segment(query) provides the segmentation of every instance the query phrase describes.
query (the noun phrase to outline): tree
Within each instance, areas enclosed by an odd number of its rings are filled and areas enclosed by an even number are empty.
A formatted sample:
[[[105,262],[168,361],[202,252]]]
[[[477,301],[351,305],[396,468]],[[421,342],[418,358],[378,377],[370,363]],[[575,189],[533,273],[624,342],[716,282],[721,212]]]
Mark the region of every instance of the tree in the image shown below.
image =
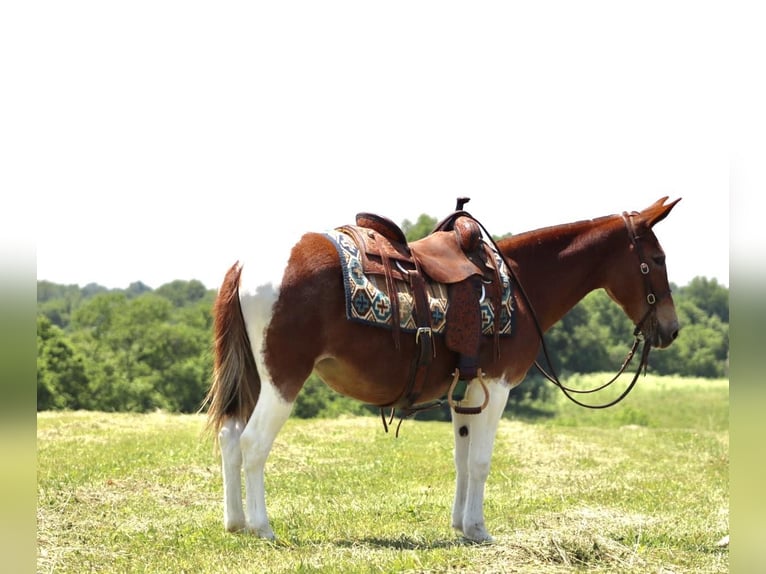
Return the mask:
[[[152,291],[151,288],[140,281],[132,282],[125,291],[125,294],[129,297],[136,297],[141,295]]]
[[[438,220],[422,213],[414,224],[407,219],[403,221],[401,228],[409,242],[422,238],[431,233],[437,224]]]
[[[80,288],[76,285],[59,285],[46,281],[38,281],[37,288],[37,293],[38,311],[42,313],[54,324],[62,328],[66,328],[71,320],[71,313],[80,304],[82,297]]]
[[[82,337],[88,337],[98,344],[106,340],[111,335],[116,317],[124,313],[127,303],[126,295],[121,292],[103,292],[93,297],[72,313],[72,327]]]
[[[154,293],[168,299],[177,307],[181,307],[195,303],[205,298],[208,292],[204,285],[200,281],[196,280],[186,281],[177,280],[160,286]]]
[[[56,409],[86,409],[91,407],[89,384],[83,356],[75,350],[62,330],[43,315],[37,315],[37,410]]]
[[[704,277],[695,277],[688,285],[680,290],[684,297],[690,300],[707,315],[716,315],[722,322],[729,323],[729,298],[728,289],[720,285],[716,279],[708,279]]]
[[[717,314],[711,315],[696,305],[695,299],[688,297],[682,289],[676,300],[676,309],[681,327],[679,335],[675,342],[660,354],[664,360],[675,359],[675,364],[668,371],[683,375],[701,377],[719,377],[726,376],[729,345],[728,324],[723,322]]]

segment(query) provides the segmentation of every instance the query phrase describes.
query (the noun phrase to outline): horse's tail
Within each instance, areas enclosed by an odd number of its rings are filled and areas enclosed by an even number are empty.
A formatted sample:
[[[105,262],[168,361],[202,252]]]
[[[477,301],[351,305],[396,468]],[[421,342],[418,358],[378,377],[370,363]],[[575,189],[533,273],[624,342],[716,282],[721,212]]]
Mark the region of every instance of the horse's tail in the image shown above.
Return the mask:
[[[203,402],[203,409],[207,406],[208,421],[207,428],[218,434],[225,419],[233,417],[245,424],[256,405],[260,391],[260,380],[246,328],[239,299],[239,286],[242,267],[237,261],[227,272],[217,295],[213,309],[214,321],[214,367],[212,384]]]

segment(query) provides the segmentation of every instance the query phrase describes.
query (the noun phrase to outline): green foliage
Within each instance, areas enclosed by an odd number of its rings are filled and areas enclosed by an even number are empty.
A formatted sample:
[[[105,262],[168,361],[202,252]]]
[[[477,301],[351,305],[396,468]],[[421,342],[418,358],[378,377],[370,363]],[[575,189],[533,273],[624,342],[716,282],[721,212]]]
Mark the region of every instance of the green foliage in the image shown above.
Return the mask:
[[[79,305],[83,297],[82,289],[75,285],[69,285],[67,286],[55,284],[48,281],[38,281],[37,290],[38,314],[44,314],[53,324],[63,328],[70,322],[72,310]]]
[[[37,316],[37,410],[43,410],[64,408],[81,409],[91,407],[84,357],[74,349],[65,336],[63,331],[44,316]]]
[[[729,296],[728,289],[718,284],[717,279],[708,279],[704,277],[695,277],[690,283],[681,290],[682,295],[691,301],[709,316],[717,316],[724,323],[729,323]]]
[[[146,285],[142,282],[138,281],[130,284],[125,293],[129,298],[138,296],[144,293],[151,292],[151,288]]]
[[[654,352],[650,358],[650,363],[658,373],[712,378],[728,376],[729,344],[729,330],[728,321],[724,322],[721,317],[728,317],[728,293],[723,306],[720,302],[719,291],[713,292],[717,295],[711,299],[700,298],[699,291],[692,290],[691,295],[683,287],[674,298],[681,327],[680,336],[670,347],[659,352]],[[713,314],[706,310],[717,309]]]
[[[77,298],[68,290],[69,300],[79,300],[79,304],[70,312],[71,320],[61,328],[53,324],[46,311],[51,309],[53,298],[42,303],[38,319],[38,409],[89,409],[143,412],[160,409],[176,412],[196,412],[208,388],[212,366],[212,322],[211,309],[215,292],[200,289],[200,282],[174,282],[154,292],[137,282],[126,291],[93,289]],[[52,292],[49,286],[43,286],[43,298]]]
[[[177,307],[181,307],[204,299],[207,294],[207,290],[201,282],[196,280],[186,281],[177,280],[161,286],[156,290],[156,294],[164,297],[171,301]]]
[[[602,291],[594,291],[587,296],[545,334],[545,339],[554,368],[560,373],[588,373],[602,371],[616,371],[625,359],[633,341],[633,325],[618,306]],[[729,348],[728,323],[722,321],[721,316],[728,316],[728,296],[722,299],[719,288],[715,290],[692,290],[690,294],[683,288],[673,295],[681,329],[678,339],[667,349],[653,350],[649,358],[649,367],[652,372],[665,375],[674,374],[687,376],[716,378],[725,376],[728,371],[728,358]],[[543,366],[547,365],[542,354],[538,359]],[[705,293],[712,294],[710,299],[704,297]]]
[[[424,237],[432,232],[438,223],[436,219],[425,214],[421,214],[414,224],[407,219],[405,219],[401,225],[401,228],[405,235],[408,241],[414,241]]]
[[[608,325],[603,324],[598,321],[599,311],[592,301],[584,302],[575,307],[557,324],[546,333],[545,338],[548,355],[556,372],[586,372],[590,370],[599,370],[609,363],[609,357],[607,349],[603,342],[608,341]],[[547,365],[542,355],[540,359],[540,365]]]

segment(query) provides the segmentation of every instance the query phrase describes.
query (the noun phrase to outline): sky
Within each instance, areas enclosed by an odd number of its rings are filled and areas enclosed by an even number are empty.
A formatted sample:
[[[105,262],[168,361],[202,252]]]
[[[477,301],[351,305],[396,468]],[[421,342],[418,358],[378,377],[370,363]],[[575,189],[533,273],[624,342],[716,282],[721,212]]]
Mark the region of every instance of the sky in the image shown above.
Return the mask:
[[[453,210],[457,196],[471,197],[466,207],[492,234],[517,233],[552,225],[640,209],[665,196],[683,199],[654,230],[666,252],[669,279],[681,287],[699,275],[729,285],[730,188],[732,179],[731,86],[738,69],[729,58],[732,43],[748,41],[723,3],[677,2],[348,2],[209,3],[160,1],[50,3],[42,12],[18,7],[10,41],[13,57],[3,64],[16,86],[8,116],[15,136],[5,152],[16,194],[32,214],[28,222],[5,213],[6,235],[19,228],[32,241],[38,281],[123,288],[138,280],[154,288],[171,281],[196,279],[215,289],[234,260],[269,263],[272,253],[288,248],[301,234],[353,223],[356,212],[374,212],[400,223],[426,214],[439,220]]]

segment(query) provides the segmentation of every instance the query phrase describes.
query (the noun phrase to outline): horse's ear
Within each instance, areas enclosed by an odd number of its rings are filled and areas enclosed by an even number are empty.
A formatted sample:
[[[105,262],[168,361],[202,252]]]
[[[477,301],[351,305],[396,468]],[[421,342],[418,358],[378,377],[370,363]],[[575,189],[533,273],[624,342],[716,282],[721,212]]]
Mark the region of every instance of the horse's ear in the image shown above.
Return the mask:
[[[649,207],[641,211],[640,214],[645,224],[650,228],[665,218],[669,214],[672,209],[681,199],[681,197],[667,204],[665,203],[669,196],[666,196],[661,198]]]

